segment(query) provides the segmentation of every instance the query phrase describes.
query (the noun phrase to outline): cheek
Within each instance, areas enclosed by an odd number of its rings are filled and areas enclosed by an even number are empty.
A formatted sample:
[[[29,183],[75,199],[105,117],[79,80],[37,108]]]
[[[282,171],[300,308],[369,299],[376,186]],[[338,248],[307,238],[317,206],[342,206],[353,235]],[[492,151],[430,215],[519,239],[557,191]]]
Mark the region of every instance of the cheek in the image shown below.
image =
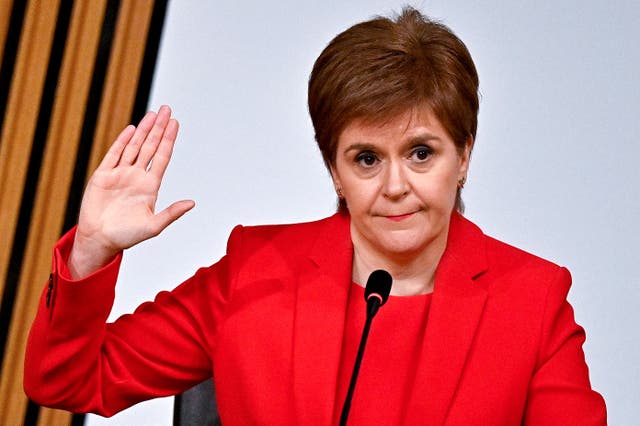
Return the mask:
[[[377,193],[374,183],[369,184],[360,182],[358,185],[348,185],[348,188],[343,188],[346,202],[350,212],[355,213],[368,211],[374,204],[377,197]]]
[[[359,211],[366,210],[374,204],[380,190],[380,184],[377,178],[363,179],[348,173],[342,173],[340,181],[344,196],[350,211],[354,212]]]
[[[452,207],[455,203],[458,185],[457,175],[449,175],[445,181],[443,181],[440,190],[440,199],[446,208]]]
[[[457,175],[453,175],[447,171],[436,176],[422,176],[419,182],[416,186],[420,188],[416,192],[424,203],[433,208],[447,210],[455,204],[457,189]]]

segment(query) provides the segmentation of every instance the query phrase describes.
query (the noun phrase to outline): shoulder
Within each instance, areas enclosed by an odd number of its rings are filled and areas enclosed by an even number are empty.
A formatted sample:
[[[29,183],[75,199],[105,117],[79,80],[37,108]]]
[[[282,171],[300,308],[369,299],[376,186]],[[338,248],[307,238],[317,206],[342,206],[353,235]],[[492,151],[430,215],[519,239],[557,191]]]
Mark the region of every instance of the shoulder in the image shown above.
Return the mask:
[[[313,260],[318,253],[329,253],[330,257],[350,250],[349,225],[350,221],[348,216],[338,213],[326,218],[303,223],[248,226],[237,225],[230,235],[227,247],[227,256],[234,267],[253,270],[256,274],[271,271],[290,271],[304,269],[308,263],[308,259]]]
[[[544,258],[485,234],[481,229],[465,218],[469,225],[470,233],[476,233],[476,238],[469,238],[475,242],[473,249],[484,253],[485,269],[484,273],[479,277],[479,281],[496,291],[512,289],[527,294],[537,294],[544,297],[551,287],[555,287],[566,296],[571,282],[570,272],[564,267]]]
[[[487,235],[484,235],[485,244],[488,262],[495,269],[506,270],[522,268],[531,271],[535,270],[543,272],[553,272],[563,267],[558,264],[522,249]]]
[[[349,217],[337,213],[331,216],[317,220],[297,223],[279,224],[254,225],[250,226],[238,225],[233,229],[229,238],[228,247],[228,252],[233,250],[237,247],[241,246],[245,249],[249,248],[253,250],[263,248],[280,246],[283,248],[290,248],[293,241],[297,251],[313,245],[319,237],[328,233],[337,233],[344,229],[348,229]]]

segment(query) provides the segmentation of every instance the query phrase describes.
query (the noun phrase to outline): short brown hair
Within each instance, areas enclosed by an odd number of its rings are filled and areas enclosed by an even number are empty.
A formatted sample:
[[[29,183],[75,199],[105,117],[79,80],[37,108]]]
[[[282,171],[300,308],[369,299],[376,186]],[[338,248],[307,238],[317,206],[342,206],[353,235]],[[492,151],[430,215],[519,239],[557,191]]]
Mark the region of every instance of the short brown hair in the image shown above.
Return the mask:
[[[477,72],[469,51],[464,44],[448,27],[425,16],[411,7],[406,7],[394,18],[378,17],[355,25],[335,37],[322,52],[315,63],[309,80],[308,93],[309,110],[315,131],[315,137],[326,165],[329,169],[335,162],[338,139],[342,131],[356,119],[371,123],[387,121],[410,109],[425,105],[429,107],[453,139],[460,153],[471,138],[475,140],[479,105]],[[463,210],[459,190],[455,208]]]

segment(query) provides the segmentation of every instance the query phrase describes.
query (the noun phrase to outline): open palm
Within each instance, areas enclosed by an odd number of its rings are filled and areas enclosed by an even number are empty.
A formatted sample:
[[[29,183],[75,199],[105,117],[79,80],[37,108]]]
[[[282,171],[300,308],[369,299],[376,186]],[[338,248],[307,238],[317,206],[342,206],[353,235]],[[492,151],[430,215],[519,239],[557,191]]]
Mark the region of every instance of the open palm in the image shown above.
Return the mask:
[[[185,200],[177,202],[156,214],[155,209],[157,197],[162,179],[170,159],[178,130],[178,122],[171,118],[171,109],[164,105],[157,113],[148,112],[137,127],[129,126],[122,131],[89,181],[83,198],[76,235],[69,263],[72,275],[83,276],[103,265],[118,252],[156,235],[194,206],[193,201]]]

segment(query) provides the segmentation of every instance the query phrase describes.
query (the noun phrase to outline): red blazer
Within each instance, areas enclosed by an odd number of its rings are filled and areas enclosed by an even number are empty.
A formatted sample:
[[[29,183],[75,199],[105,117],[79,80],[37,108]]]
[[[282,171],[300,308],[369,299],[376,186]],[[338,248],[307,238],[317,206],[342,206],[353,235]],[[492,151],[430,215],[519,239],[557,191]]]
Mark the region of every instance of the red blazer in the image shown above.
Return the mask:
[[[337,214],[327,219],[305,224],[235,228],[230,237],[226,256],[210,267],[202,269],[172,292],[161,292],[153,302],[141,305],[134,314],[123,316],[112,324],[105,324],[112,305],[120,255],[108,266],[79,282],[69,281],[65,263],[74,235],[67,234],[55,248],[53,274],[43,296],[29,339],[25,364],[25,390],[32,399],[41,404],[74,411],[93,412],[108,416],[145,399],[179,393],[213,374],[222,424],[317,425],[337,424],[344,395],[336,395],[341,346],[351,272],[352,249],[348,216]],[[575,323],[572,309],[566,300],[571,278],[567,270],[484,235],[475,225],[454,212],[445,253],[438,265],[421,360],[415,367],[416,383],[408,405],[407,424],[454,425],[606,425],[606,410],[603,398],[591,389],[582,347],[585,337],[583,329]]]

